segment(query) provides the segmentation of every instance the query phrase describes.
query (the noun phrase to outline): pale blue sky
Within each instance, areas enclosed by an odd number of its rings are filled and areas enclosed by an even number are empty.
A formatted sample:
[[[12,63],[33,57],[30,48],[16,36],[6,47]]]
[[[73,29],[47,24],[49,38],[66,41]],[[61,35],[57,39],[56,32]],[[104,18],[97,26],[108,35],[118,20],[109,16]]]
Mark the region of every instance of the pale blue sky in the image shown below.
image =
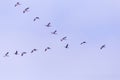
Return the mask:
[[[0,79],[3,80],[120,80],[120,49],[119,51],[120,45],[120,6],[120,1],[118,0],[61,0],[5,0],[0,2],[0,38],[1,36],[0,45]],[[13,55],[17,49],[21,53],[25,51],[29,53],[23,56],[24,57]],[[30,7],[30,11],[24,14],[22,12],[26,7]],[[60,39],[65,36],[67,36],[67,40],[63,42],[60,42]],[[33,48],[37,48],[39,50],[32,54],[30,52]],[[10,51],[10,57],[3,57],[6,52]],[[44,26],[50,21],[52,27],[48,28]],[[106,48],[102,50],[99,49],[102,44],[106,44]],[[44,52],[44,50],[48,46],[52,47],[50,51]],[[40,16],[40,20],[33,22],[34,17]],[[57,35],[52,35],[51,32],[55,30],[59,31]],[[20,6],[14,7],[16,2],[20,2],[21,4]],[[65,49],[64,46],[69,42],[69,49]],[[85,40],[87,43],[81,46],[80,43]]]

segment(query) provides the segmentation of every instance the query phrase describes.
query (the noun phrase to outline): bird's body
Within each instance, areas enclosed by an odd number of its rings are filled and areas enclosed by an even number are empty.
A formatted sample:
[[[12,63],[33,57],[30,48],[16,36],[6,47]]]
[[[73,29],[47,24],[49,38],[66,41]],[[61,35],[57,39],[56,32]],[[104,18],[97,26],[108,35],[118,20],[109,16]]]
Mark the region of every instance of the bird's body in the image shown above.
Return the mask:
[[[18,2],[13,6],[17,7],[18,5],[22,5]]]
[[[39,17],[35,17],[33,21],[37,21],[35,20],[39,19]]]
[[[46,26],[47,27],[51,27],[50,23],[51,25],[50,21]]]
[[[30,7],[28,7],[24,9],[23,12],[23,13],[28,12],[29,8]]]
[[[101,49],[105,48],[105,44],[101,46],[100,49],[103,50]]]
[[[22,52],[21,56],[24,56],[22,55],[27,54],[27,52]]]
[[[65,37],[63,37],[60,41],[66,40],[67,39],[66,35]]]
[[[81,45],[86,43],[84,40],[81,44]]]
[[[45,48],[45,52],[49,49],[50,49],[52,48],[49,47]]]

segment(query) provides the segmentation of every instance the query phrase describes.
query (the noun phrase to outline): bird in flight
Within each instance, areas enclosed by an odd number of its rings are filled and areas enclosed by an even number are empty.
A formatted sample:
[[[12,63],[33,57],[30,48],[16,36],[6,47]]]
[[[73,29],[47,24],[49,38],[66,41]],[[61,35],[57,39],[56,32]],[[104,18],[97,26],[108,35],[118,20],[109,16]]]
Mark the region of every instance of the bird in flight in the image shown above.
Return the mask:
[[[30,7],[28,7],[24,9],[23,13],[28,12],[29,8]]]
[[[66,44],[65,48],[70,48],[68,46],[70,45],[68,44]]]
[[[8,56],[9,52],[7,52],[4,57],[9,57],[9,54]]]
[[[103,50],[101,49],[105,48],[105,44],[101,46],[100,49]]]
[[[50,49],[52,48],[49,47],[45,48],[45,52],[49,49]]]
[[[53,31],[55,32],[50,32],[53,34],[57,34],[57,30]]]
[[[50,22],[45,26],[47,27],[51,27],[51,23]]]
[[[24,56],[22,55],[27,54],[27,52],[22,52],[21,56]]]
[[[18,2],[13,6],[17,7],[18,5],[22,5]]]
[[[61,39],[59,40],[62,41],[67,39],[68,38],[66,36]]]
[[[16,50],[15,55],[18,55],[18,51],[17,52]]]
[[[37,49],[34,49],[30,52],[33,53],[35,51],[37,51]]]
[[[35,20],[39,19],[39,17],[35,17],[33,21],[37,21]]]
[[[87,42],[83,41],[80,45],[85,44]]]

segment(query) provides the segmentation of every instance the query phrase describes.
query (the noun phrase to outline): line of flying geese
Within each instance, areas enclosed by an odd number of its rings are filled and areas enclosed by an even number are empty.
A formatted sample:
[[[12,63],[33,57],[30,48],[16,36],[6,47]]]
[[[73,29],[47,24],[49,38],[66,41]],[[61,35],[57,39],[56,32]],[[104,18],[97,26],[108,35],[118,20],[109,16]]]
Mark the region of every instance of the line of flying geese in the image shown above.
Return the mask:
[[[26,52],[22,52],[20,55],[17,50],[14,54],[17,55],[25,56],[24,55],[28,53]],[[24,9],[23,12],[24,13],[28,12],[30,8],[28,7]],[[67,39],[67,36],[65,36],[60,39],[61,42]],[[45,52],[49,50],[50,49],[52,49],[50,47],[46,47],[44,50]],[[104,44],[100,47],[100,51],[101,50],[104,48],[105,48],[106,45]],[[18,2],[13,6],[15,7],[20,6],[18,5],[22,5]],[[9,52],[5,52],[7,53],[3,56],[5,57],[9,57]],[[51,23],[50,22],[46,25],[44,26],[48,27],[51,27]],[[84,41],[79,44],[81,45],[86,44],[88,42]],[[33,49],[33,51],[32,49],[30,53],[33,53],[37,51],[37,49]],[[35,21],[41,18],[38,17],[36,17],[32,20]],[[57,30],[54,31],[50,33],[53,34],[55,34],[53,35],[57,34]],[[69,48],[69,44],[67,44],[63,47],[68,48]]]

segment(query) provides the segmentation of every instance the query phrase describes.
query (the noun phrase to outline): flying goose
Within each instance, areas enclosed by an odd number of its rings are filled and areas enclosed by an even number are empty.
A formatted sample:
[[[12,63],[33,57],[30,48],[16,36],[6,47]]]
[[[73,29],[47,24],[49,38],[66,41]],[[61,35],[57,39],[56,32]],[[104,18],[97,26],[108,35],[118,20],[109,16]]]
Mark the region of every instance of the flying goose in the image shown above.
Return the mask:
[[[65,48],[70,48],[68,46],[70,45],[66,44]]]
[[[13,6],[17,7],[18,5],[22,5],[18,2]]]
[[[39,19],[39,17],[35,17],[33,21],[37,21],[35,20]]]
[[[17,52],[16,50],[15,55],[18,55],[18,51]]]
[[[45,26],[47,27],[51,27],[51,23],[50,22]]]
[[[87,42],[83,41],[80,45],[85,44]]]
[[[101,49],[105,48],[105,44],[101,46],[100,49],[103,50]]]
[[[37,49],[34,49],[30,52],[33,53],[35,51],[37,51]]]
[[[45,52],[49,49],[50,49],[52,48],[49,47],[45,48]]]
[[[66,35],[65,37],[63,37],[60,41],[66,40],[67,39]]]
[[[7,52],[4,57],[9,57],[9,54],[8,56],[9,52]]]
[[[27,52],[22,52],[21,56],[24,56],[22,55],[27,54]]]
[[[57,34],[57,30],[53,31],[55,32],[50,32],[53,34]]]
[[[27,12],[29,9],[29,7],[28,7],[24,9],[23,13]]]

